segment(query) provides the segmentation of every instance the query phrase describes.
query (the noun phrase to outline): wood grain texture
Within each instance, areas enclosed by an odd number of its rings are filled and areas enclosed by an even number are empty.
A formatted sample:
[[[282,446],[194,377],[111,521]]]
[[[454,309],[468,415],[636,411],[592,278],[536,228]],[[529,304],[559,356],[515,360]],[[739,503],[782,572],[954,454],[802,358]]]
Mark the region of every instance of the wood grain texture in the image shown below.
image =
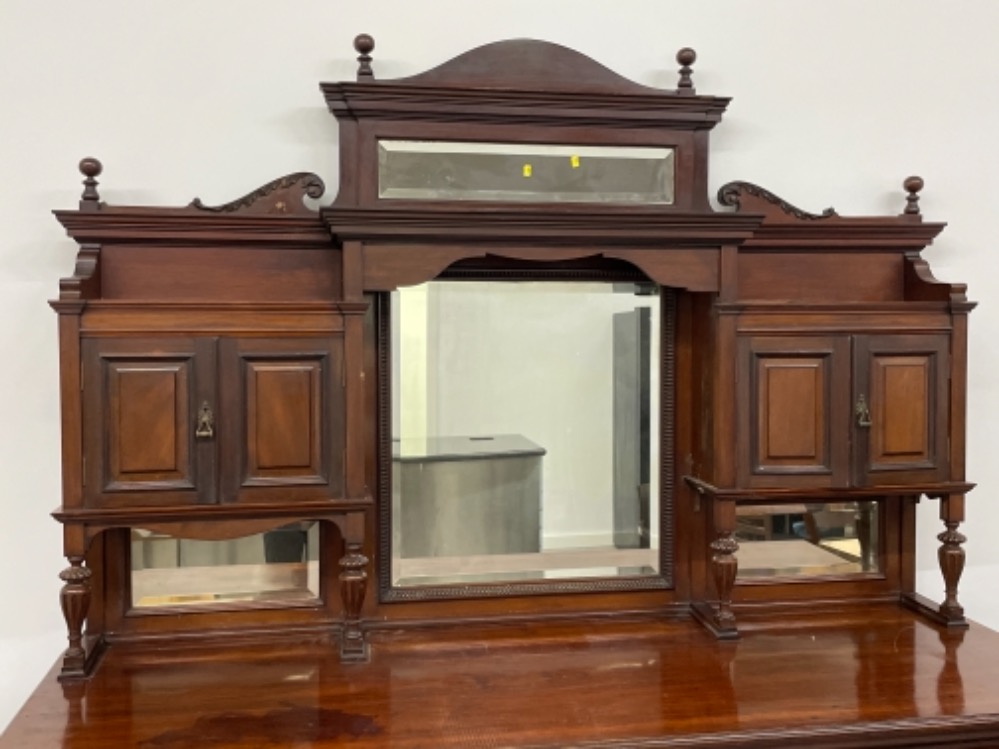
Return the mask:
[[[759,336],[739,338],[740,400],[745,406],[739,413],[739,432],[740,482],[746,486],[844,486],[849,478],[849,338],[829,336],[796,337]]]
[[[223,502],[303,501],[338,496],[342,486],[343,401],[341,337],[302,336],[277,339],[259,337],[225,338],[220,341],[220,403],[226,418],[220,429],[220,465]]]
[[[866,392],[871,404],[871,426],[858,435],[857,484],[875,485],[885,481],[901,483],[922,480],[937,480],[949,475],[948,436],[951,432],[949,422],[949,335],[906,336],[881,336],[857,336],[854,359],[854,387],[858,395]]]
[[[203,447],[195,441],[195,416],[199,403],[211,401],[204,378],[212,353],[202,342],[184,336],[136,342],[125,339],[84,340],[83,348],[84,453],[87,459],[85,495],[89,506],[162,505],[205,501],[213,495]]]
[[[207,300],[216,302],[323,301],[334,298],[339,293],[340,279],[336,254],[325,248],[320,250],[295,247],[269,252],[242,246],[214,247],[207,243],[201,247],[151,246],[140,244],[109,245],[103,249],[103,299]]]
[[[111,649],[92,682],[60,687],[50,673],[0,741],[2,749],[68,749],[218,747],[450,747],[767,747],[985,747],[999,742],[999,634],[976,626],[966,633],[945,631],[894,605],[870,605],[832,614],[813,611],[786,618],[748,617],[746,633],[738,643],[715,643],[689,621],[630,621],[604,626],[599,632],[582,623],[456,629],[404,635],[387,631],[373,635],[377,657],[369,664],[341,665],[331,641],[301,636],[225,648]]]

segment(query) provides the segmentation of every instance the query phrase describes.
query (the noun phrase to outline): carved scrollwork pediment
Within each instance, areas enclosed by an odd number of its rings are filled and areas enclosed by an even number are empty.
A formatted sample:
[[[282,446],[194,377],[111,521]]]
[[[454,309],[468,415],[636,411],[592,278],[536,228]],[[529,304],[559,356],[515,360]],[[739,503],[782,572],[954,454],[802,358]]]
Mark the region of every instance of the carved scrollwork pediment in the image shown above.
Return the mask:
[[[314,173],[298,172],[276,179],[238,199],[218,206],[207,206],[199,198],[195,198],[187,207],[214,213],[234,213],[238,212],[269,215],[310,215],[316,213],[304,204],[305,196],[316,199],[325,193],[325,185],[322,179]]]
[[[762,213],[776,219],[791,217],[798,220],[807,221],[820,220],[839,216],[831,207],[818,214],[807,212],[789,203],[766,189],[752,183],[743,181],[734,181],[725,184],[718,190],[717,199],[721,205],[735,208],[739,211]]]

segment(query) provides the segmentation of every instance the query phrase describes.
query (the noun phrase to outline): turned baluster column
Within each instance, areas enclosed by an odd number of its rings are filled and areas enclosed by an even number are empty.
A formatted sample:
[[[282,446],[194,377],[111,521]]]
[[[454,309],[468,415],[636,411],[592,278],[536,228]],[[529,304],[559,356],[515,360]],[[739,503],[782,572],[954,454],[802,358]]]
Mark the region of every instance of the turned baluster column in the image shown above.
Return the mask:
[[[720,635],[736,635],[736,620],[732,608],[732,596],[738,569],[738,561],[735,555],[740,546],[735,538],[736,504],[735,500],[715,498],[712,503],[716,538],[710,545],[712,552],[712,573],[718,598],[714,614],[714,623]]]
[[[958,584],[964,568],[965,560],[965,552],[962,546],[967,538],[957,530],[964,518],[964,495],[948,496],[940,498],[940,517],[947,529],[936,537],[942,543],[938,550],[938,558],[945,585],[945,599],[938,609],[949,625],[965,625],[964,611],[958,600]]]
[[[345,553],[339,562],[341,570],[339,577],[340,594],[343,607],[343,622],[340,645],[341,660],[350,662],[366,661],[368,657],[368,646],[361,625],[361,614],[366,594],[368,574],[366,570],[369,560],[362,552],[364,516],[362,513],[353,513],[346,518],[344,535]]]
[[[87,617],[91,595],[91,570],[84,566],[84,558],[80,556],[68,556],[68,560],[71,566],[62,571],[59,576],[64,583],[60,593],[60,602],[67,626],[69,645],[63,656],[63,663],[60,678],[71,678],[85,676],[86,652],[83,643],[83,627]]]

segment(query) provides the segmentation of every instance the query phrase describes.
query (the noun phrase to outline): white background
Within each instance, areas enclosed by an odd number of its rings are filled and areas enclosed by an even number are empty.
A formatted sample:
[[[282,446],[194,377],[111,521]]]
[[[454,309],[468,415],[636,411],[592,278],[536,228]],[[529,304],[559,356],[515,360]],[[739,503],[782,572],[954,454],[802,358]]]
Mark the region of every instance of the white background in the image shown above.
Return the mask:
[[[834,2],[711,0],[507,0],[495,4],[469,0],[301,0],[283,3],[236,0],[173,0],[169,2],[0,0],[0,400],[0,727],[9,720],[64,646],[57,575],[63,565],[59,528],[47,515],[59,502],[56,320],[45,301],[57,295],[59,278],[71,274],[75,249],[48,211],[75,207],[80,191],[77,161],[92,154],[105,162],[100,195],[111,204],[184,205],[197,195],[210,204],[230,200],[280,175],[299,170],[315,171],[325,178],[332,199],[337,180],[335,120],[326,111],[316,82],[354,77],[352,38],[362,30],[376,37],[375,74],[387,78],[417,73],[479,44],[522,35],[572,46],[641,84],[675,86],[674,51],[685,44],[697,49],[695,80],[699,92],[736,97],[713,137],[711,190],[734,178],[755,181],[807,210],[834,206],[842,214],[895,214],[903,208],[902,179],[913,172],[926,178],[922,207],[927,218],[951,224],[927,255],[940,279],[966,281],[980,306],[972,316],[968,475],[980,484],[969,505],[969,573],[963,599],[971,616],[999,626],[999,608],[991,601],[988,583],[999,549],[989,543],[999,527],[999,461],[988,459],[995,440],[997,348],[993,343],[999,287],[990,236],[999,193],[999,69],[994,43],[999,4],[991,0],[838,0]],[[932,570],[937,524],[931,502],[921,508],[921,569]],[[937,598],[940,585],[932,571],[920,577],[926,592]]]

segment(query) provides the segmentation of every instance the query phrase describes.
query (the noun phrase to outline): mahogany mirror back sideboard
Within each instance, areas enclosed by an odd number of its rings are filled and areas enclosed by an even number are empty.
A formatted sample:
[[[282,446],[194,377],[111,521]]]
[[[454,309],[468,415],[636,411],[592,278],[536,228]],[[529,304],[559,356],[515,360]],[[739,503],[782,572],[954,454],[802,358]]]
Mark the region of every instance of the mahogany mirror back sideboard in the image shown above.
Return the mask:
[[[371,37],[360,35],[357,80],[320,85],[339,127],[340,183],[331,203],[315,173],[290,173],[222,206],[128,207],[104,203],[99,192],[100,161],[86,158],[80,208],[55,213],[80,250],[52,305],[58,314],[62,416],[62,504],[53,514],[65,530],[61,601],[70,640],[57,672],[65,688],[97,688],[102,671],[146,654],[321,641],[342,684],[363,683],[409,638],[444,649],[510,637],[541,658],[546,642],[581,642],[635,627],[664,638],[666,658],[700,648],[727,662],[759,632],[778,632],[817,619],[831,632],[883,616],[959,644],[969,626],[957,594],[964,561],[966,365],[969,303],[964,285],[937,281],[921,254],[944,227],[921,215],[919,177],[904,178],[897,216],[857,217],[803,210],[751,182],[728,182],[709,200],[709,137],[730,101],[695,91],[693,49],[681,48],[676,89],[640,86],[568,47],[524,39],[487,44],[409,79],[377,79]],[[930,602],[915,593],[916,504],[923,499],[939,503],[941,599]],[[911,729],[935,746],[942,729],[904,711],[881,716],[896,722],[817,746],[876,746]],[[734,732],[726,746],[793,746],[812,728],[794,734]],[[702,690],[708,703],[734,705],[724,666]],[[604,734],[540,733],[552,745],[608,741]],[[981,737],[999,735],[999,721],[965,717]],[[695,720],[672,734],[709,730]]]

